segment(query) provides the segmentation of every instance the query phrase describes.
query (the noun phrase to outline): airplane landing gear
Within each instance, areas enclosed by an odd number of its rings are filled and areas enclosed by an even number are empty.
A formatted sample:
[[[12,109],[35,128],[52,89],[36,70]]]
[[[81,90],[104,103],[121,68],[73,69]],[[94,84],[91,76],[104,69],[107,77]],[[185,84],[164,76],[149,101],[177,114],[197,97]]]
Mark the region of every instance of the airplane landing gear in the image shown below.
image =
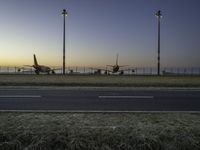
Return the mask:
[[[35,72],[38,76],[39,75],[39,71],[37,70],[35,70]]]
[[[120,75],[123,75],[124,73],[124,71],[120,71]]]

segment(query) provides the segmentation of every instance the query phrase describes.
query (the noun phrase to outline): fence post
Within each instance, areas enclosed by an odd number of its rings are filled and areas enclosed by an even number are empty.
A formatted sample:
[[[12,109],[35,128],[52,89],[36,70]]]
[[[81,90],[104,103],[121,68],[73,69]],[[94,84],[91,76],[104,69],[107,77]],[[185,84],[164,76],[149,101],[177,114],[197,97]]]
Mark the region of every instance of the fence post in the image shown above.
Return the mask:
[[[191,75],[193,75],[193,68],[191,68]]]
[[[173,68],[171,68],[171,73],[173,73]]]
[[[199,74],[197,75],[200,75],[200,67],[199,70]]]
[[[71,69],[69,65],[68,67],[68,73],[72,72],[71,71]]]
[[[9,75],[9,67],[7,67],[7,71]]]
[[[186,68],[184,68],[184,75],[186,75]]]

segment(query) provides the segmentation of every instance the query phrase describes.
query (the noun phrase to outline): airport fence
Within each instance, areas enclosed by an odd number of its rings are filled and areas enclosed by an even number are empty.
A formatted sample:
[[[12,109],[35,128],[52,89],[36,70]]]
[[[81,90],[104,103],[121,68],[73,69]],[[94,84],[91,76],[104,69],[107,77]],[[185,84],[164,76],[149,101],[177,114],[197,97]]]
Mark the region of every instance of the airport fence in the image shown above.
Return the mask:
[[[70,67],[66,67],[66,74],[79,75],[77,74],[86,75],[91,75],[95,74],[100,75],[106,74],[106,70],[108,70],[108,68],[104,67],[96,67],[98,68],[90,67],[84,67],[68,66]],[[175,67],[165,67],[161,68],[161,75],[200,75],[200,67]],[[126,67],[124,68],[123,69],[123,75],[156,75],[157,73],[157,68],[151,67]],[[35,74],[35,72],[34,68],[30,68],[13,66],[0,66],[0,74]],[[55,74],[62,74],[62,67],[57,66],[53,66],[50,68],[55,69]]]

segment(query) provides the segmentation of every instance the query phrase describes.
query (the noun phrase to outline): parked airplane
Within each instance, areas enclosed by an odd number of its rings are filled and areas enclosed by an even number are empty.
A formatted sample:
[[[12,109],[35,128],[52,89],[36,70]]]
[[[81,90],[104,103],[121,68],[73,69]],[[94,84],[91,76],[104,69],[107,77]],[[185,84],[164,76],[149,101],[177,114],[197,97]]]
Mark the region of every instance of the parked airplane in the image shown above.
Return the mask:
[[[97,69],[93,68],[91,69],[95,69],[95,71],[96,69],[95,74],[101,74],[101,71],[104,70],[106,75],[107,74],[110,72],[111,73],[117,73],[124,74],[124,71],[126,70],[120,70],[120,68],[128,66],[128,65],[119,66],[118,63],[118,55],[117,53],[116,64],[114,65],[107,65],[105,66],[113,68],[111,69],[101,69],[95,68]],[[133,72],[135,71],[133,70],[132,70]]]
[[[34,65],[30,66],[31,65],[26,65],[24,66],[33,67],[35,70],[35,72],[38,76],[40,72],[41,72],[45,73],[50,74],[50,73],[55,74],[55,69],[51,69],[50,67],[42,65],[39,65],[36,58],[36,56],[34,53],[33,57],[34,55]]]
[[[106,70],[112,73],[115,73],[120,72],[120,74],[123,74],[124,72],[124,70],[118,70],[122,67],[125,67],[129,65],[127,65],[119,66],[118,63],[118,55],[117,53],[116,64],[114,65],[107,65],[108,67],[112,67],[112,70]]]

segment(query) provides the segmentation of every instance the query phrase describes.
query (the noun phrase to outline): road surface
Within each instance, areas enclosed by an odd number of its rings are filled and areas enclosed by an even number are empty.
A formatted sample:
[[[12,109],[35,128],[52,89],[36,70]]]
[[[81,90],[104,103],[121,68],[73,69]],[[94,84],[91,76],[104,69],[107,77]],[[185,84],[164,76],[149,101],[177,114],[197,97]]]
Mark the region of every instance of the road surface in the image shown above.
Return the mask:
[[[110,88],[74,87],[23,87],[0,87],[0,111],[14,110],[29,111],[94,111],[200,111],[200,89],[192,89],[162,88],[121,88],[113,87],[115,88]]]

